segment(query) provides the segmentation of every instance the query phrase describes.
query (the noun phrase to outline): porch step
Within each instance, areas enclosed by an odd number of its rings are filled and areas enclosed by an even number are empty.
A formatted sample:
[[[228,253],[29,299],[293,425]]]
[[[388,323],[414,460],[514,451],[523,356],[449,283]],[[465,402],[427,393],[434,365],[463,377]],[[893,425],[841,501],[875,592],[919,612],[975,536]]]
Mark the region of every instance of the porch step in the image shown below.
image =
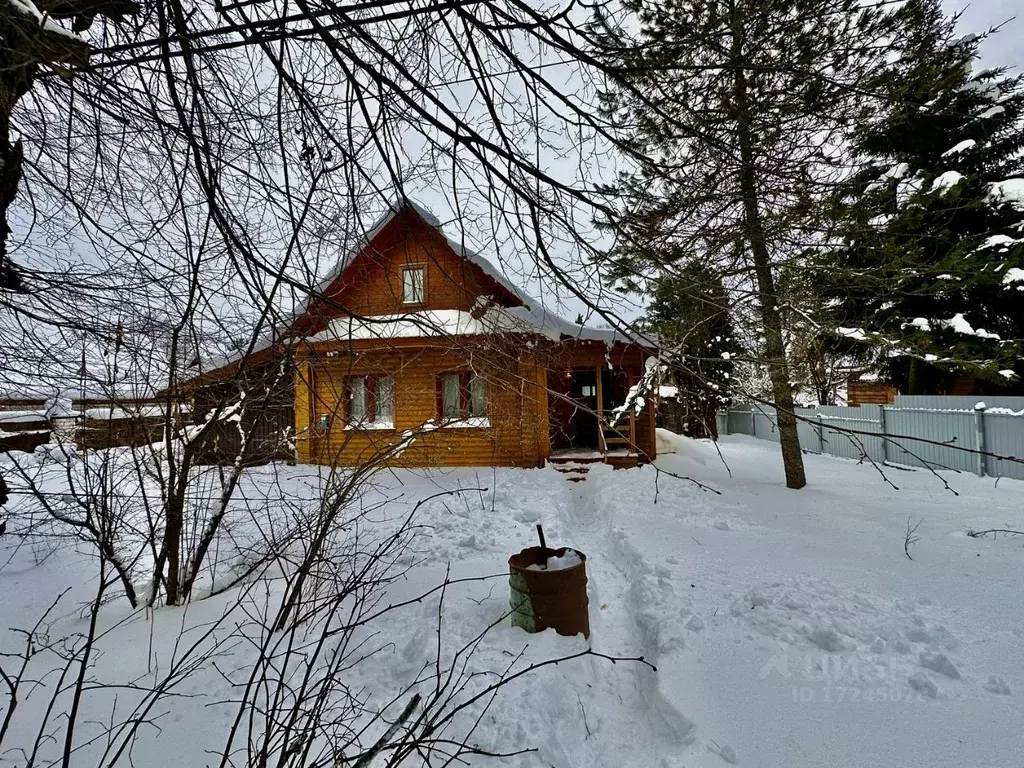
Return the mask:
[[[592,455],[567,455],[563,456],[555,455],[551,456],[546,459],[547,463],[556,466],[556,468],[575,465],[582,466],[600,463],[604,461],[605,456],[595,451]]]
[[[554,466],[555,470],[565,475],[568,482],[581,482],[586,480],[586,476],[590,468],[589,464],[579,464],[561,463]]]
[[[639,454],[632,451],[619,449],[608,454],[591,456],[551,456],[546,459],[546,464],[551,466],[557,471],[567,476],[566,479],[572,482],[579,482],[583,480],[591,467],[598,464],[608,464],[614,469],[624,469],[637,467],[641,462]]]
[[[640,464],[640,459],[637,454],[631,453],[627,455],[608,455],[605,462],[612,466],[614,470],[637,468]]]

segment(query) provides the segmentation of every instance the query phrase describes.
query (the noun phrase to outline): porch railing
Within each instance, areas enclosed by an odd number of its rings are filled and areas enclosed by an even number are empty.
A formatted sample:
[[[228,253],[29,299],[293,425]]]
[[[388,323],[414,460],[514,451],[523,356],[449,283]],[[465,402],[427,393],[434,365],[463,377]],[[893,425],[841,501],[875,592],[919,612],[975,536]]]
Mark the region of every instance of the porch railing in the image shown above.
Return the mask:
[[[602,453],[623,449],[630,453],[636,453],[635,432],[636,423],[634,410],[629,408],[627,413],[619,414],[617,419],[611,411],[599,413],[600,428],[599,433],[599,445]]]

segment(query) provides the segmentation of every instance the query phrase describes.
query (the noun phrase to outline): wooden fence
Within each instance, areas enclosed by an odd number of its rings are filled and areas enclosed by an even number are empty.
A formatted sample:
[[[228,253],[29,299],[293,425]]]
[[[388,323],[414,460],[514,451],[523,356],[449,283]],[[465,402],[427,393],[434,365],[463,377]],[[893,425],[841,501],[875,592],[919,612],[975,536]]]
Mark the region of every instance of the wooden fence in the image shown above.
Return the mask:
[[[50,419],[41,411],[6,411],[0,410],[0,452],[18,451],[31,452],[38,446],[51,441],[55,431],[68,437],[81,450],[99,450],[120,447],[137,447],[163,441],[165,422],[161,404],[132,402],[140,411],[123,410],[106,402],[100,404],[86,403],[92,407],[75,412],[75,416]],[[246,466],[294,460],[294,410],[292,405],[278,402],[246,413],[241,424],[235,421],[219,421],[211,426],[196,449],[196,464],[233,464],[241,453],[241,462]],[[192,418],[184,413],[182,426],[188,426]],[[246,440],[243,451],[243,432]]]
[[[295,460],[294,435],[294,408],[290,406],[273,405],[261,409],[254,415],[243,420],[241,424],[234,421],[219,421],[211,426],[197,451],[197,464],[229,464],[235,462],[241,453],[241,462],[247,466],[263,464],[273,461],[291,461]],[[244,433],[246,443],[243,450],[242,441]]]

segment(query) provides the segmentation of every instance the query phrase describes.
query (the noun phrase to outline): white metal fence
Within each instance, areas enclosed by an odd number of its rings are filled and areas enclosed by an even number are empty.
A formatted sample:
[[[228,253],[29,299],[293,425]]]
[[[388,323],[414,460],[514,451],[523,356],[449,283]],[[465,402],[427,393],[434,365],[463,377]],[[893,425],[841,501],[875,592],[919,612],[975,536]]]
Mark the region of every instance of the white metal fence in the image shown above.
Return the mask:
[[[799,440],[803,451],[856,459],[868,457],[874,461],[972,472],[984,475],[1024,479],[1024,464],[996,457],[1024,458],[1024,397],[897,396],[895,405],[849,407],[825,406],[814,409],[797,408]],[[758,438],[779,441],[774,408],[757,405],[742,405],[719,414],[719,434],[747,434]],[[982,451],[996,456],[979,455],[973,451]]]

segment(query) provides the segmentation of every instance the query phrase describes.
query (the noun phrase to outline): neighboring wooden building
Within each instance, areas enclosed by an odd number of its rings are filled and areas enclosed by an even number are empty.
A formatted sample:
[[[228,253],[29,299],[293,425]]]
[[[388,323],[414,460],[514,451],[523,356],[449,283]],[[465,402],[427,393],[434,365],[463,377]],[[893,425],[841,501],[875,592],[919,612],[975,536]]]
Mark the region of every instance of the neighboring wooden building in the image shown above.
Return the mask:
[[[896,388],[887,382],[879,380],[876,376],[871,376],[864,374],[852,374],[847,381],[847,404],[852,407],[864,405],[890,405],[895,402]]]
[[[31,453],[37,447],[51,440],[52,425],[42,409],[45,401],[38,401],[28,398],[2,398],[0,402],[0,453],[15,451]]]
[[[372,228],[362,244],[342,260],[277,342],[247,355],[245,366],[239,361],[228,362],[186,384],[194,391],[232,381],[255,367],[291,366],[295,452],[298,461],[343,466],[377,462],[406,466],[542,466],[547,459],[604,460],[626,467],[655,458],[654,399],[629,396],[653,380],[648,361],[657,351],[652,340],[571,324],[547,311],[513,285],[487,261],[445,237],[435,217],[417,205],[407,202],[388,213]]]
[[[854,373],[847,380],[847,401],[849,406],[893,404],[897,395],[988,396],[1024,396],[1024,383],[1021,379],[992,381],[977,378],[961,372],[947,371],[935,366],[922,366],[915,386],[911,386],[905,370],[908,366],[896,367],[897,374],[891,379],[882,379],[877,374],[865,373]]]

